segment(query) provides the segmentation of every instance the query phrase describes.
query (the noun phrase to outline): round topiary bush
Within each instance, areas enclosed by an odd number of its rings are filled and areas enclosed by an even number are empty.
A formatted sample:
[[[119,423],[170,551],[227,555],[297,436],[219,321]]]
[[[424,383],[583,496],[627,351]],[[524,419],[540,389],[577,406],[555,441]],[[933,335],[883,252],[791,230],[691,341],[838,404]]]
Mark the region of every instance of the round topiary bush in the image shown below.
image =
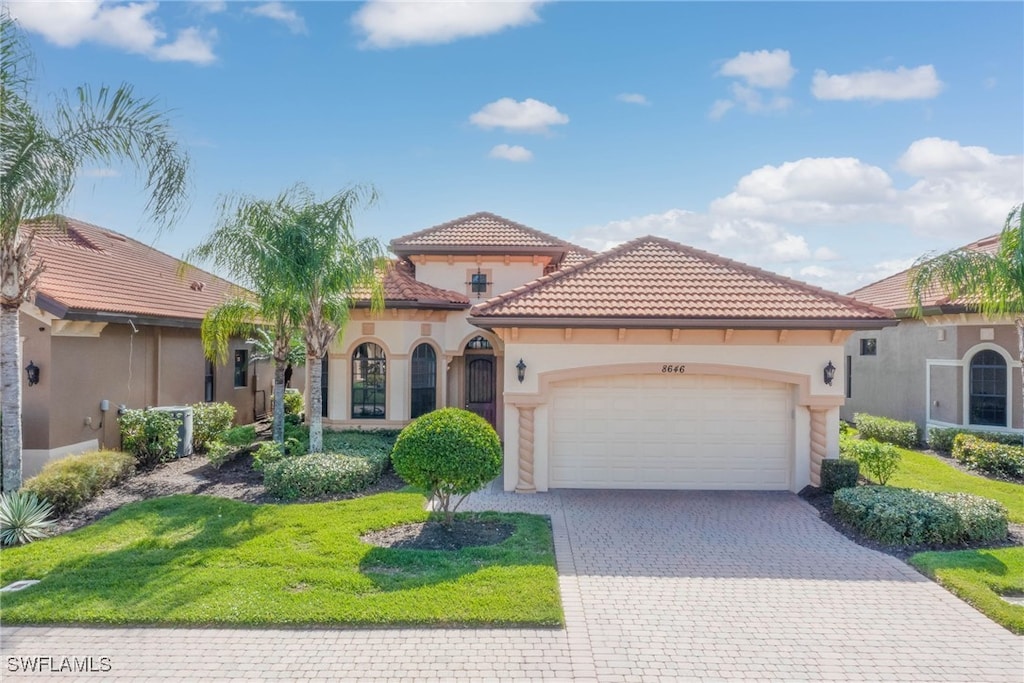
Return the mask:
[[[964,493],[942,493],[884,486],[864,486],[853,488],[844,488],[835,492],[833,499],[833,510],[837,516],[868,537],[888,545],[910,545],[927,544],[950,545],[974,542],[992,542],[1005,539],[1008,533],[1006,509],[996,501]]]
[[[499,437],[487,421],[474,413],[456,408],[446,408],[426,414],[405,427],[399,435],[392,453],[392,461],[396,473],[409,484],[429,490],[449,525],[458,506],[467,495],[477,490],[500,474],[502,465],[502,453]],[[452,496],[460,496],[452,507]]]

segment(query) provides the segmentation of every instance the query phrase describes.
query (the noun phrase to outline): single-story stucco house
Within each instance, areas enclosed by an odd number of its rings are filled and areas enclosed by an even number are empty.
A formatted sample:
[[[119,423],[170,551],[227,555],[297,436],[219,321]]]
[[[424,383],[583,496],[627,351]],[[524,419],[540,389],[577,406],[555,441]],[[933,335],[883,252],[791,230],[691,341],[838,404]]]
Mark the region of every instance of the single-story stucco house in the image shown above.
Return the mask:
[[[842,410],[843,419],[852,420],[856,411],[916,422],[926,438],[928,428],[960,427],[985,431],[1020,432],[1024,426],[1017,332],[1011,318],[995,319],[979,315],[968,301],[952,301],[936,286],[922,300],[922,318],[911,316],[912,302],[908,282],[908,269],[849,293],[856,299],[895,311],[899,325],[873,331],[857,331],[846,342],[845,356],[847,400]],[[998,248],[1001,235],[995,234],[968,244],[964,248],[990,254]]]
[[[479,413],[495,426],[505,445],[505,490],[542,491],[553,488],[752,489],[797,491],[817,482],[822,459],[838,457],[838,421],[844,399],[843,354],[845,340],[853,331],[878,331],[898,323],[890,311],[661,238],[643,237],[596,255],[553,236],[490,213],[477,213],[392,240],[397,262],[385,278],[386,310],[374,316],[363,302],[332,347],[327,360],[326,425],[338,428],[400,427],[437,406],[461,406]]]
[[[236,421],[249,424],[272,394],[273,369],[269,363],[253,363],[251,346],[241,339],[232,340],[227,364],[215,364],[204,358],[199,325],[207,310],[223,301],[233,286],[225,280],[193,268],[184,279],[178,275],[179,260],[118,232],[66,217],[61,227],[48,223],[36,227],[35,251],[45,264],[33,301],[20,307],[23,366],[33,368],[38,381],[31,384],[28,371],[23,377],[23,476],[34,476],[47,461],[100,447],[119,448],[118,405],[134,408],[183,405],[207,401],[229,402],[237,409]]]

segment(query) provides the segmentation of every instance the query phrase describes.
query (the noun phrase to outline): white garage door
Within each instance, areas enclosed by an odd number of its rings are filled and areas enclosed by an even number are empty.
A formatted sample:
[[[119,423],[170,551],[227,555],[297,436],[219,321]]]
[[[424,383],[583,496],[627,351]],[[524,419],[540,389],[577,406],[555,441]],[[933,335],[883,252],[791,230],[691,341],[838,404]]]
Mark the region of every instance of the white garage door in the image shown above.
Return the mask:
[[[719,489],[789,490],[792,455],[792,403],[790,386],[780,383],[746,378],[704,375],[628,375],[588,378],[560,383],[554,386],[550,414],[550,488]]]

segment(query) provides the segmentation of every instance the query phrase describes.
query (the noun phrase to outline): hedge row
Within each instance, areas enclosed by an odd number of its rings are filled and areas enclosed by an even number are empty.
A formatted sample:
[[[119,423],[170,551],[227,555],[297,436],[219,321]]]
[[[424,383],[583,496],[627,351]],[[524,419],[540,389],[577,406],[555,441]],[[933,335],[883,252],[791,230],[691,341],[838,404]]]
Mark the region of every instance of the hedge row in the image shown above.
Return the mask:
[[[287,458],[265,465],[264,484],[269,494],[283,499],[312,498],[322,495],[348,493],[362,490],[376,482],[389,462],[389,453],[378,452],[369,457],[335,453],[319,453]]]
[[[970,468],[1001,476],[1021,479],[1024,478],[1024,447],[991,442],[968,434],[960,434],[955,437],[952,452],[952,457]]]
[[[1007,537],[1007,513],[1005,508],[995,501],[965,493],[940,493],[883,486],[863,486],[841,489],[833,495],[833,509],[838,518],[848,523],[866,536],[887,545],[907,545],[932,544],[951,545],[970,542],[997,542]]]
[[[827,459],[822,461],[821,472],[821,488],[826,493],[833,493],[842,488],[853,487],[857,486],[859,471],[859,465],[857,461],[849,458],[842,458],[838,459]]]
[[[914,448],[920,443],[920,432],[915,422],[894,420],[889,418],[875,416],[864,413],[855,413],[854,420],[858,431],[862,439],[875,439],[879,441],[889,443],[905,448]]]
[[[953,452],[954,440],[959,434],[965,434],[985,441],[1002,444],[1020,446],[1024,445],[1024,437],[1019,434],[1000,432],[988,432],[968,430],[960,428],[931,428],[928,433],[928,443],[932,450],[949,455]]]
[[[116,451],[102,450],[63,458],[45,465],[40,473],[26,482],[22,489],[33,493],[52,504],[55,514],[62,516],[74,510],[104,490],[129,476],[135,468],[135,458],[130,454]]]

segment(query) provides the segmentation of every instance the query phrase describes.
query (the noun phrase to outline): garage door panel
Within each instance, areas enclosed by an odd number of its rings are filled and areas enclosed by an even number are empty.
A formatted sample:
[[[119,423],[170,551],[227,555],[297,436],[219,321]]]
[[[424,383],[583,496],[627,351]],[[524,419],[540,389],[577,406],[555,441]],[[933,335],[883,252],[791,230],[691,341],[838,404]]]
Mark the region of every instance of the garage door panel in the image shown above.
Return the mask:
[[[550,416],[549,478],[551,487],[620,488],[788,489],[792,454],[790,391],[787,385],[745,378],[701,375],[626,375],[610,377],[590,377],[559,384],[553,388]]]

